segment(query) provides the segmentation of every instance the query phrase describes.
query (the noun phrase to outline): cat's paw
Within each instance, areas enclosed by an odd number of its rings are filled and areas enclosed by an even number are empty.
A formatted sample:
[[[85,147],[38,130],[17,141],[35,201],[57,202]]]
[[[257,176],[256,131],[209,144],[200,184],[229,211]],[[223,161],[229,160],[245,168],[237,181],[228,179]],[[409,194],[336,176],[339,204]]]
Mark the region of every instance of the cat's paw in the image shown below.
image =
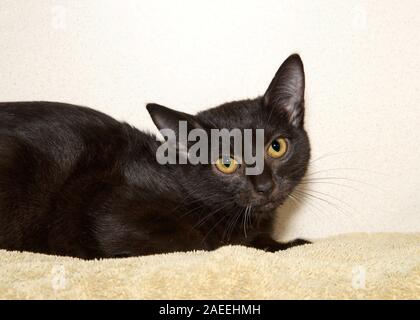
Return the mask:
[[[296,239],[288,243],[289,247],[299,246],[308,244],[312,244],[312,242],[310,242],[310,241],[298,238],[299,239]]]

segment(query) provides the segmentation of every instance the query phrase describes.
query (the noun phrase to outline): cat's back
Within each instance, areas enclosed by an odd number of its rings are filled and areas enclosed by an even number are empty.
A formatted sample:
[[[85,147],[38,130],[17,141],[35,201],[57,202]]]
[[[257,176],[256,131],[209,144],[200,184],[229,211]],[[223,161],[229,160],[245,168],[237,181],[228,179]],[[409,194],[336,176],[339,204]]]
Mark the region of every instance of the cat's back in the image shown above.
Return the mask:
[[[118,121],[103,113],[87,107],[80,106],[64,103],[40,101],[32,102],[0,102],[0,132],[12,131],[20,134],[20,136],[29,138],[40,133],[47,133],[51,132],[58,133],[57,129],[65,129],[82,130],[88,128],[104,128],[117,127],[121,125]]]
[[[122,180],[133,177],[131,168],[136,167],[136,179],[141,180],[139,176],[155,167],[155,151],[158,145],[155,137],[117,120],[103,113],[90,108],[69,104],[53,102],[2,102],[0,106],[0,190],[13,180],[13,173],[22,175],[22,183],[29,184],[32,176],[35,184],[40,185],[43,180],[50,180],[44,185],[62,184],[70,177],[90,177],[94,180],[100,180],[104,177],[116,176],[120,175]],[[143,181],[135,181],[141,185]]]
[[[89,148],[90,152],[94,152],[93,148],[103,145],[102,141],[111,141],[123,135],[123,127],[121,123],[111,117],[90,108],[63,103],[38,101],[40,102],[6,102],[0,103],[0,143],[7,144],[13,143],[30,149],[34,152],[38,152],[50,158],[59,166],[64,169],[70,166]],[[4,144],[2,150],[6,153]]]

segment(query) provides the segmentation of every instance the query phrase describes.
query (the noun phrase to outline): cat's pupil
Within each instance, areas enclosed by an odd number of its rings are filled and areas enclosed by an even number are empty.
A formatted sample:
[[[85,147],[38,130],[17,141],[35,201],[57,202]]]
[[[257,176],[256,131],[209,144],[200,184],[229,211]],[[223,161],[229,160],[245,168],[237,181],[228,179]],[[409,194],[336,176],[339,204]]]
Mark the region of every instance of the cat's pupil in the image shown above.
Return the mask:
[[[277,152],[281,151],[280,150],[280,145],[278,141],[276,140],[274,140],[271,145],[274,151],[275,150]]]
[[[228,157],[224,158],[223,162],[225,167],[229,168],[231,164],[231,162],[230,158],[226,158]]]

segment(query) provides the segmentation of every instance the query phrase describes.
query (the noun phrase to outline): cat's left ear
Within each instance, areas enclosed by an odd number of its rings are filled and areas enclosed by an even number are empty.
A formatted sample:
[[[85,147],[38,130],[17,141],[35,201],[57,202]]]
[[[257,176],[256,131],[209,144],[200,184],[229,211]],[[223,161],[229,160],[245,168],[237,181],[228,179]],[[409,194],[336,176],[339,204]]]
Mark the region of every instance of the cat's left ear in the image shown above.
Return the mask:
[[[196,118],[192,115],[171,109],[158,104],[148,103],[146,107],[153,121],[159,130],[166,129],[170,129],[174,131],[178,136],[179,132],[179,127],[180,121],[185,121],[187,125],[187,131],[196,128],[201,128],[201,126]]]
[[[275,108],[281,113],[285,114],[292,125],[299,128],[303,126],[304,118],[304,101],[305,79],[303,63],[299,55],[297,54],[293,54],[285,60],[278,70],[263,97],[264,107]]]

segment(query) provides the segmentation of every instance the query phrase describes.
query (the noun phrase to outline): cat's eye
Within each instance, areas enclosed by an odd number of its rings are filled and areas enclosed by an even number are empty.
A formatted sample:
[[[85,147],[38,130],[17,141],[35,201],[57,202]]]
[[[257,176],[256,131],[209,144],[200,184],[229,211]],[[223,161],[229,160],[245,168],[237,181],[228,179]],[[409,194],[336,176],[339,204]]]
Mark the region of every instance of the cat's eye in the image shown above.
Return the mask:
[[[223,173],[228,174],[234,173],[238,168],[239,166],[238,162],[234,159],[230,157],[223,157],[219,159],[218,159],[215,164],[216,168]]]
[[[268,155],[273,158],[279,158],[285,155],[287,151],[288,147],[286,139],[282,138],[278,138],[274,140],[273,140],[270,145],[267,151]]]

